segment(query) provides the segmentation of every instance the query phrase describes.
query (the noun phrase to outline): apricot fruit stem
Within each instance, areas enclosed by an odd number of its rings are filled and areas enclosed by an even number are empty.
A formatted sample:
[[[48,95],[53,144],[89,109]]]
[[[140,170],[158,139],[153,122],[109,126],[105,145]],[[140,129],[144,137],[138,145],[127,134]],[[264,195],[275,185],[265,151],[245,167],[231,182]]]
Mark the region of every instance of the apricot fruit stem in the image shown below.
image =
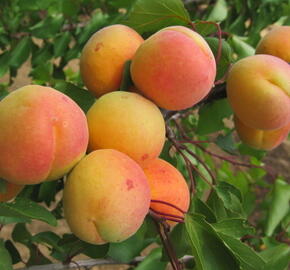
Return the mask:
[[[175,205],[171,203],[160,200],[157,200],[151,199],[151,204],[152,202],[155,203],[159,203],[164,204],[166,205],[174,208],[183,214],[187,213]]]
[[[184,218],[181,216],[170,214],[155,210],[154,209],[150,207],[150,210],[154,212],[154,213],[162,216],[162,218],[166,219],[164,220],[169,220],[174,221],[179,223],[183,223],[184,222]],[[173,219],[170,218],[172,217]]]

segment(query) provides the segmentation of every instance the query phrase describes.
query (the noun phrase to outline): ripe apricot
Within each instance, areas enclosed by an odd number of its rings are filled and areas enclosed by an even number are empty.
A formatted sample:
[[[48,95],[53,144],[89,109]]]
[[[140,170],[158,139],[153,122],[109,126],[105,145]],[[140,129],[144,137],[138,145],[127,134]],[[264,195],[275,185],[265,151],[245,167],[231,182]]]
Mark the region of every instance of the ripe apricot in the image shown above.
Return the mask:
[[[0,160],[0,177],[12,183],[19,184],[35,184],[47,180],[55,180],[67,173],[85,154],[88,142],[88,129],[85,115],[78,105],[71,99],[62,93],[51,88],[37,85],[27,85],[11,93],[0,102],[0,147],[1,151]]]
[[[236,117],[234,118],[235,128],[241,140],[242,141],[248,145],[254,148],[262,150],[271,150],[277,147],[278,146],[286,139],[290,129],[290,125],[274,130],[264,130],[256,129],[249,127],[242,122]]]
[[[256,54],[267,54],[275,56],[280,58],[284,60],[289,63],[290,63],[290,26],[275,26],[272,30],[267,33],[260,41],[257,46],[256,50]]]
[[[171,26],[163,29],[157,32],[147,39],[137,50],[132,60],[131,69],[132,80],[140,92],[159,106],[169,110],[180,110],[188,108],[196,104],[208,94],[214,83],[216,72],[216,63],[212,52],[206,41],[197,33],[183,26]]]
[[[89,130],[89,149],[92,150],[109,148],[118,150],[126,154],[141,164],[159,156],[164,144],[165,138],[165,125],[163,117],[160,111],[156,105],[139,94],[121,91],[116,91],[104,95],[96,101],[87,114]]]
[[[107,26],[96,32],[88,41],[83,48],[80,60],[80,68],[81,76],[86,87],[98,97],[106,93],[120,89],[121,80],[125,62],[131,59],[140,45],[143,41],[143,39],[136,31],[129,27],[124,25],[117,24],[115,25]]]
[[[64,214],[71,231],[82,240],[94,244],[102,244],[108,242],[119,242],[125,240],[136,232],[141,225],[149,209],[150,199],[150,190],[144,172],[138,164],[126,155],[118,151],[109,149],[95,150],[80,161],[70,174],[65,184],[63,201],[64,203]]]
[[[183,218],[184,214],[188,209],[190,200],[190,195],[188,186],[184,178],[180,172],[173,166],[169,163],[164,160],[160,159],[155,159],[145,164],[147,165],[143,168],[149,184],[151,193],[151,200],[163,201],[163,202],[171,204],[177,207],[182,210],[182,212],[173,207],[169,205],[158,202],[151,201],[150,207],[157,213],[163,213],[167,215],[159,214],[164,217],[171,219],[175,219],[179,217]],[[170,222],[168,223],[172,225],[176,222]]]
[[[257,129],[269,130],[282,128],[290,123],[290,66],[284,61],[274,56],[268,55],[255,55],[241,59],[233,65],[228,75],[227,82],[227,94],[229,102],[234,112],[240,120],[248,126]]]

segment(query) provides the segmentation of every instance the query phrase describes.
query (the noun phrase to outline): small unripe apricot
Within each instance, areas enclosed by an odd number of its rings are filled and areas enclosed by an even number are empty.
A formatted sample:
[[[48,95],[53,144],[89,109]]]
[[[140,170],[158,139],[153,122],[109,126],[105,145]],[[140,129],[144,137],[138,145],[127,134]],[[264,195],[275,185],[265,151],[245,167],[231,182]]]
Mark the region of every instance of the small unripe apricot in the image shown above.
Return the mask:
[[[146,177],[141,167],[134,161],[126,155],[115,150],[107,149],[103,149],[92,152],[80,161],[70,174],[65,184],[63,201],[64,203],[64,214],[71,231],[82,240],[94,244],[102,244],[108,242],[119,242],[126,239],[135,233],[142,224],[145,217],[149,210],[150,198],[150,192]]]
[[[256,54],[267,54],[275,56],[280,58],[284,60],[289,63],[290,63],[290,26],[275,26],[272,30],[267,33],[260,41],[257,46],[256,50]]]
[[[85,154],[88,142],[88,129],[85,114],[75,102],[67,96],[51,88],[37,85],[28,85],[12,92],[0,102],[0,147],[1,151],[0,158],[0,177],[12,183],[19,184],[35,184],[47,180],[56,180],[71,170],[71,169]]]
[[[184,218],[184,213],[188,210],[190,199],[190,195],[188,186],[185,180],[180,172],[173,166],[169,163],[164,160],[160,159],[155,159],[145,164],[147,165],[143,168],[149,184],[151,193],[151,200],[163,201],[163,202],[171,204],[179,208],[182,212],[171,206],[159,202],[155,202],[151,201],[150,208],[158,213],[163,213],[167,215],[159,214],[162,216],[169,219]],[[172,225],[176,223],[169,221],[168,223]]]
[[[290,124],[287,126],[274,130],[264,130],[256,129],[249,127],[242,122],[235,116],[234,120],[235,126],[235,128],[242,142],[254,148],[262,150],[271,150],[277,147],[278,146],[286,139],[290,129]]]
[[[269,130],[282,128],[290,123],[290,65],[284,61],[274,56],[268,55],[255,55],[241,59],[233,65],[228,75],[227,82],[227,94],[229,102],[234,112],[240,120],[248,126],[257,129]]]
[[[164,144],[165,138],[165,123],[162,114],[156,105],[139,94],[121,91],[116,91],[104,95],[96,101],[94,105],[90,109],[87,114],[89,130],[89,150],[104,149],[115,149],[128,155],[140,164],[146,162],[159,156]]]
[[[132,60],[131,69],[132,80],[140,92],[161,107],[170,110],[180,110],[188,108],[196,104],[207,95],[213,86],[216,73],[216,66],[215,59],[211,50],[207,43],[201,35],[183,26],[171,26],[163,29],[157,32],[147,39],[137,50]]]
[[[137,32],[128,26],[118,24],[105,27],[95,33],[87,42],[83,49],[80,60],[80,68],[81,76],[85,85],[88,89],[90,91],[98,97],[109,92],[118,90],[120,87],[125,62],[131,59],[140,45],[144,40]]]
[[[6,190],[2,194],[0,190],[0,202],[5,202],[10,200],[17,196],[24,187],[24,185],[17,185],[10,183],[6,182]]]

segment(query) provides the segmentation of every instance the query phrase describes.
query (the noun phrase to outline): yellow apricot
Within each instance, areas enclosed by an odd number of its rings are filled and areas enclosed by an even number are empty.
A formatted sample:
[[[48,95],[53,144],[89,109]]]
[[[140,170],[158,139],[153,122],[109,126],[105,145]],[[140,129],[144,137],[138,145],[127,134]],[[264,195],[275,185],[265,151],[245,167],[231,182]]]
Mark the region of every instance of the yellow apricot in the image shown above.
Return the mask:
[[[115,150],[106,149],[97,150],[84,157],[71,172],[65,184],[63,201],[64,203],[64,214],[67,222],[72,232],[82,240],[94,244],[102,244],[108,242],[119,242],[126,239],[135,233],[142,224],[145,217],[149,210],[150,198],[150,192],[146,177],[141,167],[134,161],[126,155]]]
[[[80,60],[80,68],[81,76],[86,87],[98,97],[109,92],[118,90],[120,86],[125,62],[131,59],[140,45],[143,41],[143,39],[136,31],[129,27],[124,25],[117,24],[115,25],[107,26],[96,32],[88,41],[83,48]]]
[[[160,111],[156,105],[139,94],[121,91],[116,91],[104,95],[96,101],[87,114],[89,130],[89,150],[104,149],[115,149],[126,154],[141,164],[159,156],[164,144],[165,138],[165,125],[163,117]]]

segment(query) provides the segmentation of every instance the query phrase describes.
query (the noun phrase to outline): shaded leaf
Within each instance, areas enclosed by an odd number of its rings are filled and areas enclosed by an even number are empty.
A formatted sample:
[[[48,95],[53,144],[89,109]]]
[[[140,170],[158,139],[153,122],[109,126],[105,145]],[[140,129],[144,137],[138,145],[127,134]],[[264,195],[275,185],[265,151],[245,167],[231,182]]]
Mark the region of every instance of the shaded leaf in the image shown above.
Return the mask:
[[[56,58],[60,56],[63,56],[67,50],[67,49],[72,37],[70,33],[67,30],[66,32],[59,34],[54,40],[54,57]]]
[[[197,133],[200,135],[203,135],[215,132],[220,130],[224,128],[224,126],[223,119],[232,115],[232,111],[227,99],[221,99],[205,105],[200,108],[199,113],[199,117],[197,129]]]
[[[0,270],[13,270],[12,263],[12,261],[10,255],[8,251],[5,247],[4,243],[2,239],[0,239]]]
[[[31,38],[27,36],[28,37],[25,37],[14,47],[10,53],[9,64],[10,67],[16,69],[18,69],[28,58],[30,54],[31,44]]]
[[[55,82],[54,87],[71,98],[82,108],[84,112],[87,112],[88,110],[96,100],[95,98],[90,92],[75,85],[74,84],[59,80]]]
[[[62,25],[63,21],[63,17],[60,14],[53,16],[50,16],[46,18],[35,25],[29,28],[32,35],[38,38],[44,39],[49,38],[53,38],[60,29]]]
[[[221,56],[219,61],[217,65],[217,69],[216,80],[221,79],[225,74],[228,70],[230,65],[233,61],[232,54],[233,53],[231,48],[229,44],[224,40],[222,40]],[[210,37],[206,37],[205,39],[209,45],[214,55],[217,56],[218,52],[219,41],[218,38]]]
[[[8,250],[12,260],[12,264],[15,264],[21,261],[21,257],[17,249],[13,243],[12,241],[8,240],[6,241],[5,242],[5,246],[7,250]]]

